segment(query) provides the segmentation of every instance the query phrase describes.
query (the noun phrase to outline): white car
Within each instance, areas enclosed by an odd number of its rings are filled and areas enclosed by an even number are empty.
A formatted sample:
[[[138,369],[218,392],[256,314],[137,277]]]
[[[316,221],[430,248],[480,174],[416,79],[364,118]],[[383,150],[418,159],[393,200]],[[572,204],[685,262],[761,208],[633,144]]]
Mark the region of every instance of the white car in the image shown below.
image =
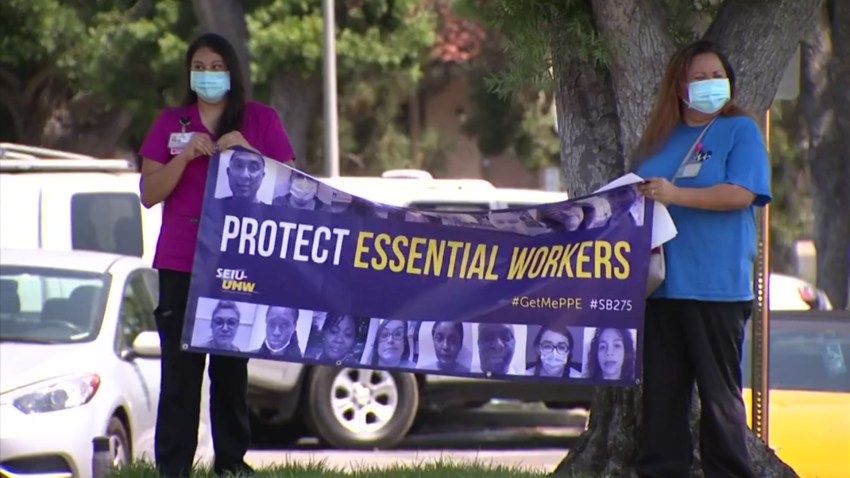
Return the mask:
[[[152,460],[160,381],[159,339],[153,316],[158,276],[140,258],[93,252],[75,251],[11,250],[0,250],[0,476],[87,477],[92,475],[93,438],[109,437],[114,466],[119,466],[132,460]],[[207,462],[213,454],[208,415],[208,385],[205,379],[197,460]]]

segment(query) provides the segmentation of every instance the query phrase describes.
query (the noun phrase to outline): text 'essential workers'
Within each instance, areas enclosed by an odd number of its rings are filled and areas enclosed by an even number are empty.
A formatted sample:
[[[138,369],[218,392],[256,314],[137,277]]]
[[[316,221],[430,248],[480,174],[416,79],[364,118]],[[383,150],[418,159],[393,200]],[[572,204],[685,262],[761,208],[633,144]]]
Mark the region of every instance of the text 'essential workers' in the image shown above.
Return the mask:
[[[339,265],[348,241],[354,243],[352,266],[356,268],[427,276],[492,281],[549,278],[602,279],[626,280],[630,273],[629,255],[632,249],[628,241],[613,242],[598,240],[562,244],[511,248],[507,270],[498,270],[500,245],[362,231],[355,235],[348,229],[272,220],[259,221],[255,218],[227,215],[224,220],[220,251],[225,253],[237,250],[239,254],[292,260],[302,262]]]

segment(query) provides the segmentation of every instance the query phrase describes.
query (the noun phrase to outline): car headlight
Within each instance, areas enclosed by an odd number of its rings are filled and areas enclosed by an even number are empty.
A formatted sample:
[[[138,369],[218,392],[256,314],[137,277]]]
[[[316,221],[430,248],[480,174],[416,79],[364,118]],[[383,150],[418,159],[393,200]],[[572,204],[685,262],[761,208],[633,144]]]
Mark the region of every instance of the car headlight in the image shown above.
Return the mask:
[[[100,377],[95,374],[87,374],[78,376],[62,378],[51,382],[35,385],[36,389],[14,398],[13,404],[17,409],[26,414],[35,413],[43,413],[68,409],[83,405],[89,402],[98,390],[100,383]]]

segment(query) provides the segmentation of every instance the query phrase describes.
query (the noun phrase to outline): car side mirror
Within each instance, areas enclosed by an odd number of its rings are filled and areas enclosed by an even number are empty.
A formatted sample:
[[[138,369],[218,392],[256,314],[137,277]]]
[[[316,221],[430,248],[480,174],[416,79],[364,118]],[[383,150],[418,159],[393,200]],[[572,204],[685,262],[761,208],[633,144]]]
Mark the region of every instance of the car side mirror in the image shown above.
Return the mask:
[[[161,357],[160,338],[158,332],[154,331],[143,331],[137,335],[132,344],[132,351],[135,356],[147,358],[157,358]]]

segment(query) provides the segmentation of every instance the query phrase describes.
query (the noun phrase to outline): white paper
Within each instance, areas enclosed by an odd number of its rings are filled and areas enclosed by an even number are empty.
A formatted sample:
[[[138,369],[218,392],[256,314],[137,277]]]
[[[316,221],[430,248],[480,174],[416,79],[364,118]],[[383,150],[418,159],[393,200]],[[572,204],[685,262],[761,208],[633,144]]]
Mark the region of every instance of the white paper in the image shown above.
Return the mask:
[[[651,241],[651,247],[655,248],[674,238],[678,232],[676,227],[669,212],[663,204],[654,201],[653,219]],[[616,188],[617,187],[643,182],[645,180],[632,172],[616,179],[600,188],[594,192],[599,192]]]

